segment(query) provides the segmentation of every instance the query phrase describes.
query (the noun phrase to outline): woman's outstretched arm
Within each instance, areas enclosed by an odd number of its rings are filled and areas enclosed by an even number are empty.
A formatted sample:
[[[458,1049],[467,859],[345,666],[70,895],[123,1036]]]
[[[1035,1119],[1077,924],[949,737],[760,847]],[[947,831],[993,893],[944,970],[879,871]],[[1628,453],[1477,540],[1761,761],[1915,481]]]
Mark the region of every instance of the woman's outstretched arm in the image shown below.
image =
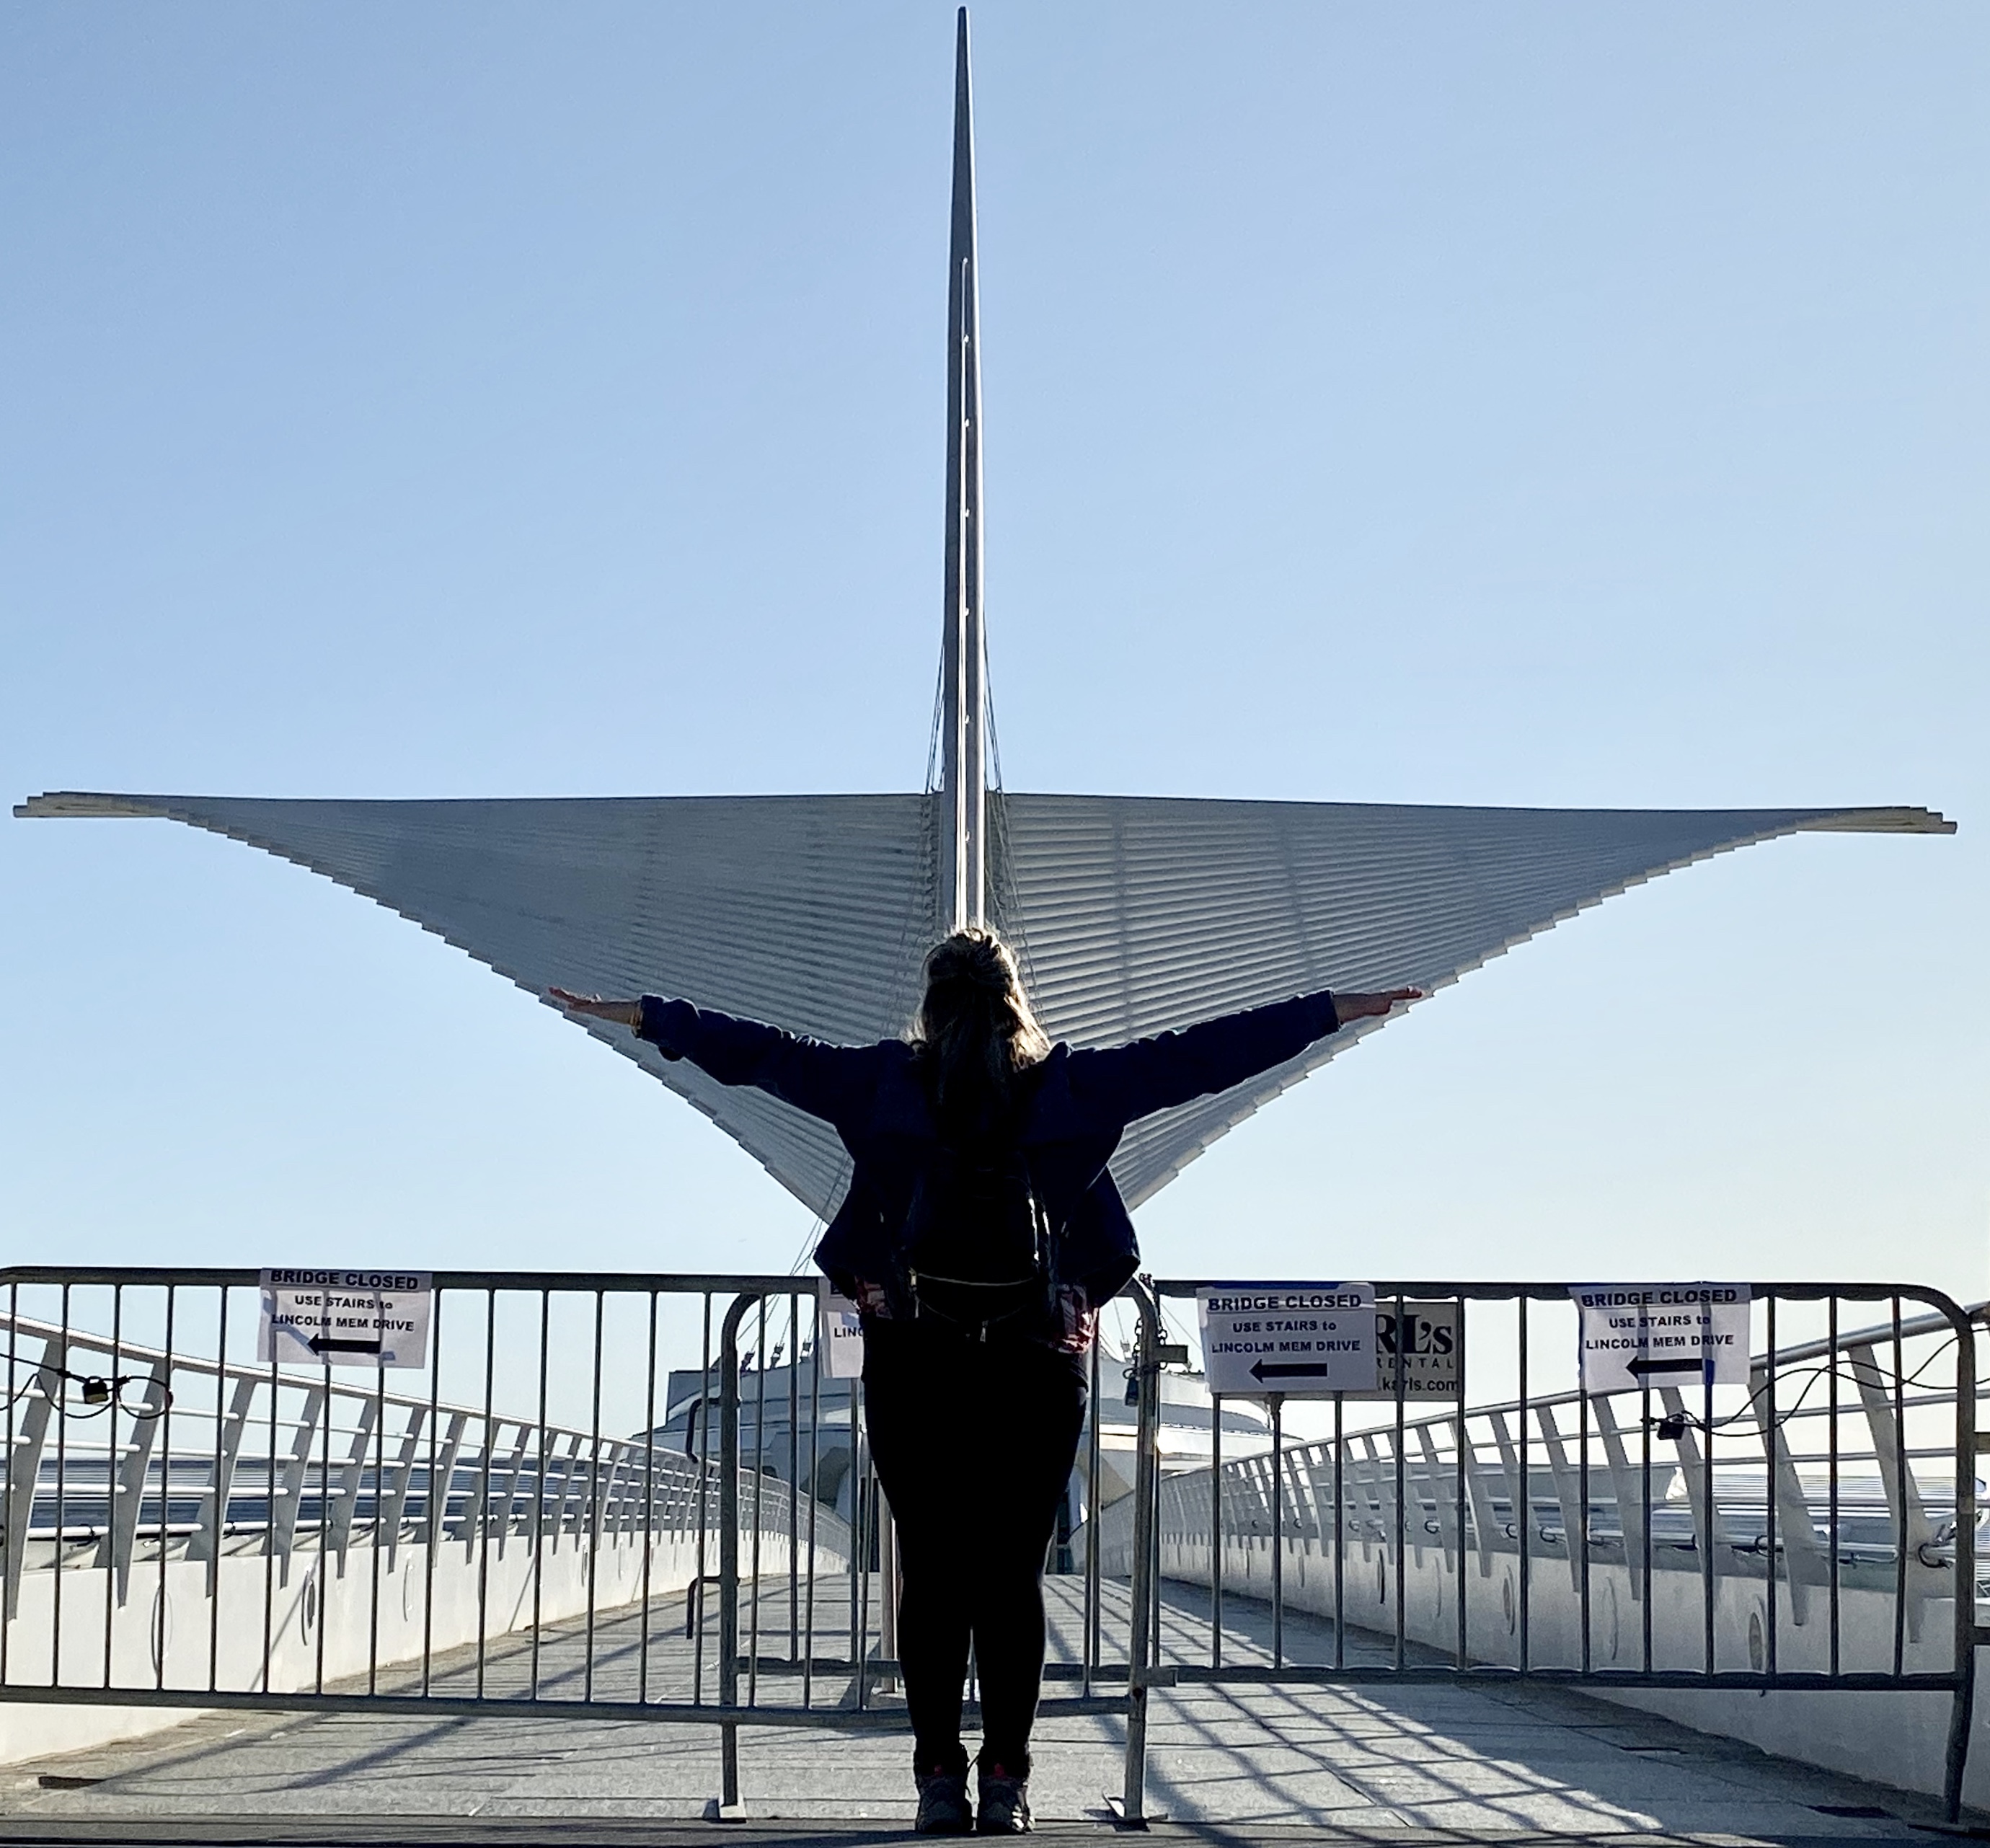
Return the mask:
[[[1075,1051],[1070,1059],[1070,1083],[1074,1099],[1105,1119],[1123,1126],[1150,1113],[1230,1088],[1284,1062],[1357,1019],[1386,1016],[1396,1007],[1422,998],[1422,990],[1406,987],[1377,993],[1337,993],[1326,991],[1214,1018],[1189,1028],[1111,1048]]]
[[[650,995],[634,1000],[606,999],[552,987],[547,996],[569,1011],[626,1026],[657,1047],[666,1059],[686,1058],[722,1084],[762,1089],[809,1114],[836,1123],[860,1108],[874,1074],[875,1048],[835,1045],[793,1034],[773,1025]]]

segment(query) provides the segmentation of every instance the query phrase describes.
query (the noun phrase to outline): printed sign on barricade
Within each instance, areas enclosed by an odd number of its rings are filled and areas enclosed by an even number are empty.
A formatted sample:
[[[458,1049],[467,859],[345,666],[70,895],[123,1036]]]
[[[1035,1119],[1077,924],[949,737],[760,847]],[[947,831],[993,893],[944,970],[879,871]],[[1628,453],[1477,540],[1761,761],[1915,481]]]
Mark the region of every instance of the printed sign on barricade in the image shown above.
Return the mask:
[[[1372,1390],[1348,1394],[1353,1398],[1392,1400],[1397,1396],[1397,1371],[1399,1354],[1407,1361],[1401,1397],[1410,1401],[1460,1397],[1463,1388],[1462,1303],[1456,1299],[1402,1302],[1400,1330],[1396,1299],[1385,1297],[1377,1300],[1374,1320],[1377,1336],[1375,1378]]]
[[[1590,1285],[1570,1287],[1579,1316],[1580,1372],[1583,1391],[1591,1395],[1666,1386],[1747,1384],[1749,1375],[1750,1286],[1702,1283],[1659,1285]]]
[[[261,1272],[257,1358],[263,1363],[287,1361],[336,1367],[419,1368],[426,1364],[433,1298],[431,1272],[358,1269],[265,1268]]]
[[[824,1279],[820,1293],[824,1364],[821,1378],[834,1381],[861,1378],[865,1351],[858,1313],[854,1304],[837,1293]]]
[[[1211,1392],[1224,1397],[1329,1396],[1336,1392],[1371,1391],[1377,1377],[1374,1296],[1370,1283],[1347,1282],[1309,1286],[1198,1290],[1197,1306],[1206,1373]]]

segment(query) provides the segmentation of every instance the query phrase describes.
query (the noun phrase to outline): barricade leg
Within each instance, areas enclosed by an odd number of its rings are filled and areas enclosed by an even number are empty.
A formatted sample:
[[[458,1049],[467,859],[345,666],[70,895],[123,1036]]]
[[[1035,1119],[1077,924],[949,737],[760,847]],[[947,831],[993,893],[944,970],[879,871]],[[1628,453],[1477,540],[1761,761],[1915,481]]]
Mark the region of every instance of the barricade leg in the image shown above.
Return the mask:
[[[1157,1449],[1160,1333],[1156,1299],[1142,1279],[1131,1287],[1140,1315],[1134,1370],[1139,1397],[1135,1473],[1135,1535],[1130,1585],[1131,1615],[1126,1750],[1119,1823],[1124,1827],[1145,1829],[1144,1794],[1149,1673],[1152,1649],[1152,1618],[1157,1583],[1154,1569],[1154,1517],[1158,1469]]]

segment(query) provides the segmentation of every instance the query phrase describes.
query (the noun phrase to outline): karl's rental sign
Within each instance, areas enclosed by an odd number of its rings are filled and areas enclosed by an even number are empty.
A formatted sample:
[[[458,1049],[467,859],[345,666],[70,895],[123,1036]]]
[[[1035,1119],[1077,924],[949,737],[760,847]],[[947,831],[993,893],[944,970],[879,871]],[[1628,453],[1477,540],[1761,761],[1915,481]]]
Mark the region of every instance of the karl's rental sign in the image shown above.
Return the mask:
[[[265,1269],[261,1272],[258,1360],[346,1367],[419,1368],[426,1364],[432,1303],[432,1273],[426,1272],[322,1269]]]
[[[1376,1303],[1377,1374],[1372,1391],[1351,1396],[1390,1401],[1398,1397],[1398,1368],[1402,1369],[1400,1396],[1408,1401],[1462,1397],[1463,1389],[1463,1302],[1456,1299],[1429,1301],[1383,1297]]]

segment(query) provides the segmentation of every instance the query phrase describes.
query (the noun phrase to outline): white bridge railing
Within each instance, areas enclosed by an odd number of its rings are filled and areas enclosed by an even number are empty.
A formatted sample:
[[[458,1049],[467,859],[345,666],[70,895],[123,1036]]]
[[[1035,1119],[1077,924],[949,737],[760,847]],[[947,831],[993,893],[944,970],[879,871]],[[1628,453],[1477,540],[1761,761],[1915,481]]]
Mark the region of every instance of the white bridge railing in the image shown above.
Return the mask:
[[[380,1368],[352,1373],[228,1357],[253,1337],[256,1293],[239,1275],[59,1272],[0,1272],[0,1343],[8,1360],[0,1489],[0,1756],[17,1758],[134,1731],[136,1707],[168,1724],[188,1706],[409,1700],[476,1709],[576,1703],[661,1715],[718,1701],[727,1676],[712,1625],[741,1614],[756,1649],[766,1600],[800,1611],[786,1587],[851,1571],[850,1524],[752,1451],[723,1466],[718,1395],[693,1418],[686,1453],[650,1436],[664,1422],[656,1311],[669,1287],[639,1293],[618,1344],[595,1314],[593,1352],[543,1344],[553,1286],[511,1289],[509,1347],[495,1290],[437,1299],[435,1359],[405,1392]],[[547,1416],[548,1388],[593,1408],[585,1425]],[[705,1303],[705,1369],[715,1380],[709,1295],[689,1279],[687,1293]],[[445,1396],[444,1378],[481,1379],[477,1401]]]
[[[1573,1680],[1797,1757],[1960,1801],[1969,1733],[1979,1517],[1975,1503],[1974,1313],[1907,1289],[1757,1286],[1757,1351],[1745,1388],[1662,1388],[1622,1394],[1526,1394],[1526,1368],[1574,1318],[1562,1289],[1411,1284],[1377,1286],[1377,1311],[1387,1316],[1390,1298],[1459,1302],[1482,1350],[1496,1344],[1520,1366],[1521,1395],[1499,1404],[1332,1401],[1333,1435],[1288,1442],[1275,1396],[1272,1452],[1160,1479],[1148,1537],[1156,1578],[1211,1587],[1207,1646],[1158,1659],[1156,1671],[1173,1680],[1427,1680],[1511,1674]],[[1105,1510],[1097,1540],[1103,1571],[1129,1575],[1142,1541],[1132,1497]],[[1245,1659],[1223,1621],[1225,1595],[1268,1601],[1272,1642],[1262,1659]],[[1295,1661],[1284,1640],[1288,1609],[1330,1619],[1332,1647]],[[1821,1327],[1813,1339],[1778,1342],[1778,1315]],[[1990,1764],[1970,1790],[1990,1799]],[[1187,1296],[1196,1286],[1168,1282],[1160,1294]]]

